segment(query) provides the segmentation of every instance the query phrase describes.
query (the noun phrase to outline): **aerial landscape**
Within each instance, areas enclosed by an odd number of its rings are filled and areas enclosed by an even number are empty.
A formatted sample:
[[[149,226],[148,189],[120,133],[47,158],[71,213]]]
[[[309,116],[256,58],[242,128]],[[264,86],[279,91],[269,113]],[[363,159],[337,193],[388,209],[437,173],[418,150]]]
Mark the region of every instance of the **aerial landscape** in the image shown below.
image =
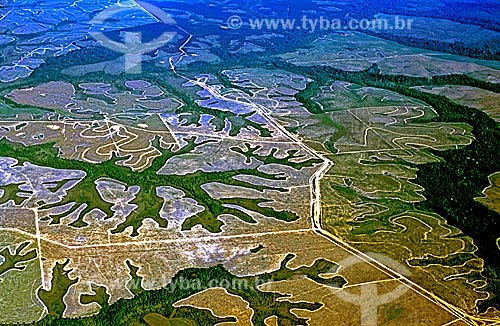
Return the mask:
[[[0,11],[0,325],[253,326],[485,326],[500,325],[500,3],[496,0],[342,0],[145,0],[3,0]]]

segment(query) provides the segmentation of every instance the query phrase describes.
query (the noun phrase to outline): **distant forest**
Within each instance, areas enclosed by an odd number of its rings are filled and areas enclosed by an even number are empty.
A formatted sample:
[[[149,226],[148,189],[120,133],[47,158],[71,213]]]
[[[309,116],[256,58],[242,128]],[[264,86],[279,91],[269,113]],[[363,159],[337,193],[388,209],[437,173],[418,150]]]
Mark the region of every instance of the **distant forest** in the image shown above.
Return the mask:
[[[490,0],[482,1],[450,0],[411,0],[407,1],[389,0],[368,0],[370,1],[357,2],[354,6],[351,16],[361,19],[373,16],[380,13],[392,15],[400,15],[441,19],[447,19],[458,23],[475,25],[496,32],[500,32],[500,1],[494,1]],[[401,44],[431,50],[466,56],[474,58],[489,60],[500,60],[500,37],[495,40],[486,41],[482,40],[475,40],[472,42],[458,42],[452,43],[395,34],[390,31],[386,33],[368,33],[388,40],[395,41]]]

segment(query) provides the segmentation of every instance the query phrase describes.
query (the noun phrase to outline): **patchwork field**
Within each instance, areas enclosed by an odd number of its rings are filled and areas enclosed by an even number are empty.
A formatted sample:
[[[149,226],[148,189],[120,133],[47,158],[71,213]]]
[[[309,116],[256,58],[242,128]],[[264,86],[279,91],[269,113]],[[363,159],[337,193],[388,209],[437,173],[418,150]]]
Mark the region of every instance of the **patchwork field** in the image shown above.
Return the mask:
[[[396,2],[390,7],[353,1],[254,2],[222,1],[165,2],[105,1],[68,3],[25,0],[0,7],[0,310],[0,324],[159,326],[231,325],[250,326],[355,325],[500,326],[500,231],[500,135],[498,99],[500,75],[499,37],[494,4],[480,4],[466,16],[453,11],[448,1],[409,1],[403,11]],[[411,32],[307,31],[251,27],[250,18],[279,17],[285,12],[288,18],[328,14],[331,19],[412,17],[416,28]],[[127,57],[104,46],[88,33],[99,32],[118,43],[135,31],[136,42],[150,42],[165,31],[177,31],[169,43],[140,55],[140,74],[126,71]],[[103,11],[116,17],[90,21]],[[239,17],[243,22],[237,29],[229,23]],[[166,12],[175,23],[165,24]],[[472,4],[457,0],[467,9]]]
[[[476,108],[488,114],[493,119],[500,122],[500,97],[497,93],[469,86],[457,86],[449,85],[451,86],[433,87],[415,87],[419,90],[433,94],[444,96],[455,102],[465,106]]]

